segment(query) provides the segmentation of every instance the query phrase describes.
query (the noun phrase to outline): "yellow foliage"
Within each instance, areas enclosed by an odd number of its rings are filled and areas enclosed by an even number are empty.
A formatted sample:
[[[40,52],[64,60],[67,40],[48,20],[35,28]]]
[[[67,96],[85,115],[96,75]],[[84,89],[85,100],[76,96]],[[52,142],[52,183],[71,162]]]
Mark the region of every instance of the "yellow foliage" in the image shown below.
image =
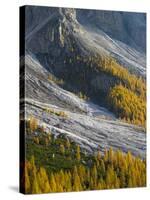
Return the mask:
[[[29,125],[29,127],[31,131],[35,131],[38,127],[38,120],[32,116],[28,119]]]
[[[49,108],[45,108],[44,111],[46,111],[48,113],[54,114],[61,117],[67,118],[69,116],[63,111],[59,111]]]
[[[61,169],[60,171],[55,172],[51,172],[49,179],[49,175],[44,167],[37,168],[35,164],[34,157],[32,156],[31,160],[25,163],[25,183],[26,193],[40,193],[57,192],[76,191],[102,189],[118,188],[127,187],[140,187],[146,185],[146,163],[142,160],[131,155],[130,151],[127,154],[123,153],[119,150],[116,152],[111,149],[106,151],[104,155],[96,162],[91,167],[80,164],[79,166],[74,166],[72,170],[65,170]]]
[[[50,74],[48,77],[48,80],[53,82],[59,85],[63,85],[64,84],[64,80],[63,79],[59,79],[54,76]],[[65,61],[64,62],[65,64]]]
[[[146,116],[146,104],[144,100],[140,97],[136,95],[136,94],[120,84],[111,89],[109,95],[108,99],[111,105],[112,110],[122,119],[128,122],[130,122],[139,125],[145,126]]]

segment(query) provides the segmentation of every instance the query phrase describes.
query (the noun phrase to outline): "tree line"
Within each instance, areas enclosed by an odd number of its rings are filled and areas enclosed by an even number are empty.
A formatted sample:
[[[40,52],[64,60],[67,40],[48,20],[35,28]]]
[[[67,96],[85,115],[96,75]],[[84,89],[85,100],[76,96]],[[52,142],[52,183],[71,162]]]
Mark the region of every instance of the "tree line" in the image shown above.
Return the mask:
[[[103,156],[98,152],[90,166],[82,164],[76,165],[71,169],[65,169],[67,170],[62,169],[58,171],[52,171],[48,172],[43,166],[38,166],[36,165],[34,156],[32,156],[30,160],[26,160],[24,170],[24,175],[22,178],[22,185],[24,188],[25,193],[30,193],[34,194],[39,193],[62,192],[77,191],[93,190],[106,189],[122,188],[135,187],[140,187],[145,186],[146,182],[146,165],[144,161],[131,155],[129,151],[126,155],[119,150],[115,152],[111,148],[110,150],[106,150]]]

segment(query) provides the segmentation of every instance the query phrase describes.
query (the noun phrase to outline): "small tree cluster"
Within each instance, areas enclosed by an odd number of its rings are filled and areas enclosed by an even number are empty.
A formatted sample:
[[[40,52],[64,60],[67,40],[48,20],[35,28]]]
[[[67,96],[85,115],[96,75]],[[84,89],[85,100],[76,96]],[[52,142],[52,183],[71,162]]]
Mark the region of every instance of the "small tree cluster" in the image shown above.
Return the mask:
[[[39,123],[37,119],[34,117],[32,116],[28,118],[27,123],[27,128],[29,129],[29,133],[30,131],[31,133],[37,130],[38,129],[38,125]]]
[[[108,100],[112,109],[120,118],[125,120],[125,121],[134,123],[135,124],[145,126],[146,116],[146,105],[144,100],[128,89],[120,84],[112,88],[110,91]]]

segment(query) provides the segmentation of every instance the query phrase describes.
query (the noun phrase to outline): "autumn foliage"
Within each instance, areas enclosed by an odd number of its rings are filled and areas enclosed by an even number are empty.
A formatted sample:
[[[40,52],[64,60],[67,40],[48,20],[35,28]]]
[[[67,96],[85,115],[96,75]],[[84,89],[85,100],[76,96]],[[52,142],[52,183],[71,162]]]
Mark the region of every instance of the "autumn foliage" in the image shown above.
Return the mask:
[[[120,151],[119,150],[115,152],[111,149],[105,152],[104,156],[100,156],[98,153],[95,157],[93,162],[91,166],[86,166],[82,164],[76,165],[71,169],[65,169],[67,170],[62,169],[56,172],[54,171],[48,172],[44,167],[40,166],[36,166],[34,156],[32,156],[30,160],[25,162],[25,168],[24,175],[25,185],[24,183],[26,193],[38,193],[61,192],[78,191],[89,190],[108,189],[130,187],[140,187],[145,186],[146,182],[146,166],[145,161],[142,160],[133,156],[129,152],[125,154]]]
[[[116,86],[110,90],[109,96],[109,100],[111,108],[120,118],[125,120],[125,121],[134,123],[135,124],[145,126],[146,116],[146,104],[144,100],[133,92],[125,87],[122,86],[122,85],[118,85]]]
[[[79,55],[74,50],[73,55],[75,56],[65,59],[68,66],[73,65],[73,63],[77,63],[77,66],[81,66],[79,68],[80,71],[72,71],[66,79],[71,81],[71,84],[75,77],[75,73],[78,74],[78,78],[79,88],[82,84],[82,91],[80,93],[81,98],[85,92],[89,97],[88,92],[94,92],[93,96],[97,98],[102,96],[101,100],[105,102],[98,102],[106,105],[109,109],[111,104],[111,110],[120,118],[129,123],[131,123],[145,127],[146,121],[146,80],[137,73],[133,71],[131,67],[125,66],[121,64],[114,58],[108,55],[107,56],[97,54],[89,56],[83,56]],[[87,82],[89,78],[92,73],[96,76],[101,76],[104,74],[107,76],[105,81],[109,83],[109,78],[112,78],[113,81],[110,84],[110,88],[104,89],[98,89],[99,87],[93,89]],[[118,99],[114,94],[115,92],[120,93],[122,100]],[[131,105],[128,103],[131,99]],[[104,84],[100,82],[99,84]],[[131,114],[132,110],[134,112]],[[113,97],[112,95],[113,92]],[[137,107],[136,105],[137,102]]]

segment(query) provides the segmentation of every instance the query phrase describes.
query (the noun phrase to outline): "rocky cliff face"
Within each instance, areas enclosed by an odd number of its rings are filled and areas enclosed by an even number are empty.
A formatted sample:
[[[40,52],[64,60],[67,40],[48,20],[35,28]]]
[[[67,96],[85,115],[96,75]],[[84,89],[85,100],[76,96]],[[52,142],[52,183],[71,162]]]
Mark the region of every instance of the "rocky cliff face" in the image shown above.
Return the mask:
[[[84,55],[90,52],[97,52],[101,54],[110,54],[114,56],[117,60],[132,69],[136,72],[143,71],[139,73],[144,74],[145,60],[145,35],[146,29],[145,16],[146,15],[142,14],[106,11],[84,10],[79,9],[61,8],[50,8],[30,6],[26,8],[26,49],[40,56],[47,54],[56,58],[64,53],[70,54],[70,50],[71,50],[74,42],[75,49],[81,54]]]
[[[70,21],[71,23],[79,21],[78,22],[80,23],[84,26],[88,26],[102,30],[114,39],[121,41],[130,46],[142,52],[145,52],[146,48],[146,14],[142,13],[121,12],[107,11],[92,10],[84,9],[58,8],[54,8],[31,6],[33,7],[27,7],[26,10],[26,35],[45,20],[54,14],[58,16],[59,20],[65,21],[66,20]]]

